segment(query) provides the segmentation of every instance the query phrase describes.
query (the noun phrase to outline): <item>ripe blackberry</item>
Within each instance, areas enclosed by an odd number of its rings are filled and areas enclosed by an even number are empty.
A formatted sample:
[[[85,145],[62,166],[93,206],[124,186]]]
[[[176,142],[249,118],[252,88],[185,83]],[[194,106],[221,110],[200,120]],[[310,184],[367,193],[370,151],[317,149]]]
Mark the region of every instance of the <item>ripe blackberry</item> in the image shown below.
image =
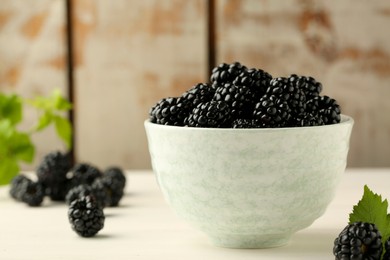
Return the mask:
[[[226,102],[220,101],[209,101],[211,102],[201,103],[196,107],[192,111],[188,117],[185,121],[186,125],[192,127],[212,127],[217,128],[230,127],[230,109]]]
[[[323,125],[325,124],[322,119],[318,114],[305,113],[300,116],[301,117],[294,118],[290,120],[290,126],[295,127],[314,126],[318,126]]]
[[[31,181],[29,178],[22,174],[19,174],[12,179],[9,192],[11,197],[18,201],[22,201],[22,197],[24,192],[24,188],[21,188],[27,185]]]
[[[80,184],[80,185],[74,187],[69,190],[66,196],[65,200],[68,205],[70,205],[71,204],[73,200],[81,198],[87,196],[94,196],[93,191],[93,189],[88,185],[84,184]]]
[[[189,101],[191,108],[195,107],[200,103],[204,103],[210,101],[213,97],[215,93],[215,89],[212,88],[209,84],[199,83],[191,88],[191,89],[185,92],[182,96],[182,98]]]
[[[96,180],[95,181],[92,186],[93,193],[94,193],[98,203],[99,203],[101,207],[108,207],[117,206],[119,203],[124,194],[124,188],[123,183],[120,182],[116,179],[108,177],[104,177]]]
[[[26,203],[30,206],[40,206],[43,201],[45,194],[44,188],[42,184],[39,182],[37,182],[30,181],[23,184],[21,189],[23,194],[22,193],[22,198],[21,200]]]
[[[253,116],[257,121],[261,127],[269,128],[278,127],[282,127],[286,126],[291,116],[291,111],[289,106],[285,100],[281,98],[274,95],[264,95],[256,105],[253,112]]]
[[[126,184],[126,179],[125,175],[121,169],[117,167],[111,167],[105,170],[103,175],[105,179],[106,178],[114,179],[119,183],[120,183],[121,188],[124,188]]]
[[[272,77],[270,74],[260,69],[251,68],[246,70],[242,71],[240,75],[236,77],[233,83],[240,86],[247,86],[250,90],[252,94],[252,99],[256,102],[264,95],[270,84]]]
[[[294,85],[298,87],[304,91],[306,98],[306,99],[310,99],[320,95],[321,92],[323,87],[321,83],[316,81],[313,77],[297,76],[299,75],[293,74],[289,76],[289,81]]]
[[[91,237],[97,234],[104,226],[105,217],[102,208],[98,207],[95,200],[93,196],[86,196],[75,200],[70,204],[68,212],[68,218],[72,228],[77,234],[83,237]]]
[[[258,122],[257,120],[251,119],[244,119],[240,118],[235,120],[232,122],[232,128],[261,128],[261,126]]]
[[[52,200],[64,200],[68,187],[68,181],[66,176],[71,167],[71,161],[69,155],[56,151],[57,152],[52,152],[46,155],[38,166],[36,171],[38,178],[39,182],[44,186],[46,195],[49,195]]]
[[[380,260],[382,253],[382,244],[381,240],[382,238],[380,233],[374,224],[367,223],[361,222],[356,222],[346,226],[343,230],[335,240],[334,243],[333,252],[336,260],[353,259],[370,259],[374,260],[376,259]]]
[[[180,97],[180,98],[171,97],[169,98],[165,98],[161,100],[154,106],[153,106],[149,112],[149,117],[151,122],[159,124],[166,125],[183,126],[184,119],[186,118],[190,111],[192,107],[190,102],[185,98]]]
[[[72,187],[79,186],[77,185],[84,184],[91,185],[97,177],[98,178],[102,176],[102,175],[101,171],[96,167],[90,164],[86,163],[78,163],[72,168],[71,173],[71,177]]]
[[[245,86],[238,86],[234,84],[230,83],[226,83],[222,86],[219,86],[216,90],[212,101],[223,101],[229,106],[231,114],[233,118],[247,118],[251,117],[254,105],[252,100],[252,96],[251,92],[249,88]]]
[[[247,68],[240,63],[239,62],[235,62],[230,64],[222,63],[216,67],[213,68],[212,73],[210,78],[211,86],[215,89],[220,86],[222,86],[226,83],[230,83],[234,81],[235,78],[241,74],[241,72],[245,71]]]
[[[340,110],[340,106],[338,105],[336,100],[327,96],[320,96],[310,99],[306,104],[306,111],[309,113],[316,114],[320,117],[326,125],[339,123],[341,119],[340,114],[341,114]]]
[[[293,116],[297,116],[301,114],[305,111],[306,105],[306,98],[304,93],[302,89],[295,85],[290,82],[288,78],[282,77],[274,78],[270,81],[270,86],[265,93],[268,95],[275,95],[276,97],[284,99],[287,103],[291,110]]]

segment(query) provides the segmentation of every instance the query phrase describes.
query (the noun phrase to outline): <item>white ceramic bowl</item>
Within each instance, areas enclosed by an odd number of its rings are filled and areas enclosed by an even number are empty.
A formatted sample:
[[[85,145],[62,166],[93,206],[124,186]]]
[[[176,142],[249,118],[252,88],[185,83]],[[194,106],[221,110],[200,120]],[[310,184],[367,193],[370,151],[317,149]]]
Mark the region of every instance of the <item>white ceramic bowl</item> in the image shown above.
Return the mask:
[[[307,227],[323,214],[334,196],[340,178],[345,170],[353,119],[342,114],[341,123],[332,125],[294,128],[240,129],[194,128],[159,125],[145,121],[145,125],[152,164],[159,185],[166,200],[177,214],[208,235],[213,245],[235,248],[258,248],[280,246],[286,244],[293,233]]]

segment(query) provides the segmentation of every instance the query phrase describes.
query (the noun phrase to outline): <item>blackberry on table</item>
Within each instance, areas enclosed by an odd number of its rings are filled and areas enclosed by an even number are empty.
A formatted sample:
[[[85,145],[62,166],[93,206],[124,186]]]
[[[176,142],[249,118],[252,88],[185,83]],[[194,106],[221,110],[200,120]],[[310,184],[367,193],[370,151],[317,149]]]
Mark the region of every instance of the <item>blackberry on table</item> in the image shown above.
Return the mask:
[[[31,181],[22,185],[22,196],[21,200],[26,203],[30,206],[40,206],[43,201],[45,194],[44,188],[42,184],[39,182],[35,182]]]
[[[102,178],[97,178],[99,179],[95,179],[95,180],[91,186],[92,192],[99,207],[103,208],[109,205],[110,200],[109,196],[110,196],[109,190],[107,188],[105,184],[102,180]]]
[[[289,106],[285,100],[281,98],[274,95],[264,95],[256,105],[253,112],[253,116],[261,126],[265,128],[280,127],[285,127],[287,124],[291,116],[291,111]]]
[[[70,204],[68,212],[68,218],[72,228],[77,234],[83,237],[91,237],[97,234],[104,226],[105,216],[103,210],[97,204],[94,197],[90,196],[86,196],[75,200]]]
[[[227,103],[220,101],[209,101],[211,102],[201,103],[195,108],[193,110],[185,121],[187,126],[192,127],[212,127],[216,128],[220,127],[221,128],[230,126],[230,109]]]
[[[245,86],[238,86],[231,83],[227,83],[222,86],[220,86],[216,89],[215,94],[212,101],[223,101],[229,106],[232,117],[237,118],[247,118],[251,117],[254,105],[252,100],[252,96],[251,92],[249,88]]]
[[[108,178],[116,180],[120,185],[123,189],[125,187],[126,183],[126,177],[123,171],[123,170],[118,167],[110,167],[105,170],[103,176],[105,177],[103,178]]]
[[[89,185],[83,184],[79,184],[79,185],[74,187],[69,190],[65,198],[66,203],[69,205],[75,200],[86,196],[94,196],[93,191],[93,190]]]
[[[67,173],[71,168],[71,162],[70,158],[68,154],[63,154],[57,151],[56,152],[52,152],[46,155],[38,166],[36,172],[38,177],[38,181],[44,186],[45,190],[45,194],[49,196],[52,200],[64,200],[68,187]]]
[[[180,97],[178,98],[172,97],[168,98],[161,99],[155,106],[153,106],[149,112],[149,117],[151,122],[164,125],[183,126],[185,119],[189,113],[192,107],[191,103],[186,98]]]
[[[290,108],[294,116],[297,116],[305,112],[306,106],[306,98],[305,94],[303,90],[297,86],[291,83],[289,79],[284,77],[279,77],[277,78],[273,78],[270,82],[270,86],[265,93],[268,95],[274,95],[277,97],[285,100]]]
[[[215,89],[220,86],[224,85],[226,83],[232,83],[236,77],[240,75],[241,73],[247,69],[245,65],[244,67],[241,63],[237,62],[235,62],[230,64],[222,63],[218,65],[219,66],[213,68],[212,73],[210,78],[211,86]]]
[[[119,202],[123,196],[124,194],[124,188],[123,183],[122,183],[116,179],[108,177],[103,177],[103,178],[96,179],[92,186],[92,191],[96,199],[98,204],[102,207],[109,207],[118,206]]]
[[[210,101],[213,97],[215,93],[215,89],[212,88],[209,84],[199,83],[198,84],[194,86],[189,90],[185,92],[182,96],[182,98],[189,101],[190,105],[191,108],[195,107],[200,103],[204,103]]]
[[[71,170],[72,175],[71,176],[72,187],[82,184],[84,184],[91,185],[94,181],[95,179],[100,177],[102,176],[102,172],[96,167],[88,163],[77,163]]]
[[[28,185],[29,181],[30,183],[31,181],[29,178],[22,174],[19,174],[13,178],[10,184],[10,188],[9,192],[11,197],[18,201],[22,201],[22,198],[24,190],[24,186]]]
[[[355,259],[370,259],[372,260],[381,259],[382,251],[383,250],[381,241],[382,237],[376,226],[374,224],[361,222],[356,222],[346,226],[343,230],[335,240],[334,242],[333,253],[336,260]]]

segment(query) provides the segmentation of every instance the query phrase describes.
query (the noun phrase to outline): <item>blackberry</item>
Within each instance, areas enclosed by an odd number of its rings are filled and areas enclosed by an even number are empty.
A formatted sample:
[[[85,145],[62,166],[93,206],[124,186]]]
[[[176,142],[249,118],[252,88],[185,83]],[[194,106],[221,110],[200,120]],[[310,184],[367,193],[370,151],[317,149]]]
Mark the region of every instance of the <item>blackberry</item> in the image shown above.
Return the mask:
[[[270,84],[272,77],[269,73],[264,71],[264,70],[252,68],[247,70],[242,71],[240,75],[236,77],[233,83],[237,85],[243,86],[247,86],[251,91],[254,102],[256,102],[264,95]]]
[[[31,181],[29,178],[22,174],[19,174],[12,179],[9,192],[11,197],[18,201],[22,201],[22,198],[24,190],[22,187],[26,186]]]
[[[106,206],[112,207],[114,206],[118,206],[119,202],[123,196],[124,194],[124,183],[120,180],[118,178],[114,178],[110,176],[104,176],[101,180],[104,186],[107,195],[106,198]]]
[[[235,120],[232,122],[232,128],[261,128],[261,126],[258,122],[257,120],[251,119],[244,119],[240,118]]]
[[[30,206],[40,206],[43,201],[45,194],[43,185],[39,182],[37,182],[29,181],[29,182],[22,185],[22,196],[21,200],[26,203]]]
[[[102,178],[97,178],[99,179],[95,179],[95,180],[91,186],[92,192],[94,196],[99,207],[103,208],[109,205],[110,200],[109,196],[110,196],[108,189],[107,189],[105,184],[102,180]]]
[[[195,107],[200,103],[204,103],[210,101],[213,97],[215,93],[215,89],[211,88],[212,87],[208,84],[200,83],[191,88],[191,89],[185,92],[182,96],[182,98],[189,101],[191,108]]]
[[[79,163],[74,166],[71,171],[71,177],[72,187],[74,187],[78,185],[83,184],[91,185],[97,177],[98,178],[102,176],[102,175],[101,171],[96,167],[87,163]]]
[[[382,259],[385,260],[390,260],[390,238],[386,240],[384,244],[384,248],[385,252]]]
[[[168,98],[161,99],[155,106],[153,106],[149,112],[149,117],[151,122],[154,123],[165,125],[183,126],[184,120],[190,112],[192,107],[190,101],[185,98],[181,97],[179,98],[172,97]]]
[[[226,102],[220,101],[209,101],[211,102],[201,103],[196,107],[192,111],[188,117],[185,121],[187,126],[194,127],[213,127],[215,128],[230,127],[230,109]]]
[[[66,176],[71,167],[71,161],[69,155],[56,151],[57,152],[52,152],[46,155],[38,166],[36,171],[38,178],[39,182],[44,186],[46,195],[49,195],[52,200],[64,200],[68,187],[68,181]]]
[[[320,95],[321,92],[323,87],[321,83],[316,81],[313,77],[297,76],[299,75],[293,74],[289,76],[289,80],[291,83],[304,91],[306,98],[306,99],[310,99]]]
[[[223,101],[229,105],[231,115],[235,118],[250,118],[253,110],[252,97],[249,87],[244,86],[238,86],[231,83],[227,83],[222,86],[218,87],[215,92],[213,99],[215,101]]]
[[[318,115],[326,125],[339,123],[341,119],[340,115],[341,113],[340,107],[335,99],[331,98],[327,96],[319,96],[312,99],[311,99],[306,103],[307,111],[308,112],[314,114],[318,114]]]
[[[288,104],[285,100],[274,95],[264,95],[256,105],[253,112],[253,116],[257,121],[261,127],[269,128],[276,127],[282,127],[286,126],[291,116],[291,111]]]
[[[213,68],[212,73],[210,78],[211,86],[215,89],[220,86],[222,86],[226,83],[230,83],[234,81],[234,79],[247,69],[247,68],[240,63],[239,62],[235,62],[230,64],[222,63],[216,67]]]
[[[376,259],[380,260],[382,253],[382,244],[381,240],[382,238],[380,233],[374,224],[367,223],[361,222],[356,222],[346,226],[343,230],[335,240],[334,243],[333,252],[336,260],[353,259],[370,259],[374,260]]]
[[[80,184],[80,185],[74,187],[69,190],[66,196],[65,200],[68,205],[70,205],[71,204],[73,200],[81,198],[87,196],[94,196],[93,191],[93,189],[88,185],[84,184]]]
[[[314,126],[318,126],[323,125],[325,124],[321,117],[317,114],[305,113],[299,117],[295,118],[291,120],[291,125],[289,126],[295,127]]]
[[[274,78],[270,81],[270,86],[265,93],[268,95],[274,95],[285,100],[290,108],[294,116],[300,115],[305,112],[306,104],[306,98],[304,93],[302,89],[295,85],[290,82],[288,78],[282,77]]]
[[[103,210],[97,204],[93,196],[86,196],[75,200],[70,204],[68,212],[68,218],[72,228],[77,234],[83,237],[91,237],[97,234],[104,226],[105,216]]]
[[[121,169],[117,167],[111,167],[105,170],[103,175],[105,179],[106,178],[115,179],[119,184],[120,182],[120,187],[123,189],[125,187],[126,183],[126,178],[122,170],[123,169]]]

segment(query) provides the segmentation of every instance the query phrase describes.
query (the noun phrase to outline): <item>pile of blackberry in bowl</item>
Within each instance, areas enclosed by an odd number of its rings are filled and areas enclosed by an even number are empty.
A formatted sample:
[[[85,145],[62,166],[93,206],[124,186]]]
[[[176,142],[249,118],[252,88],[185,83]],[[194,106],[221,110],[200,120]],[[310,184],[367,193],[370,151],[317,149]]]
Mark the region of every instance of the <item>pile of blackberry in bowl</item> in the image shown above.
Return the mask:
[[[150,122],[165,125],[196,127],[221,128],[269,128],[315,126],[334,124],[339,123],[341,119],[340,112],[340,107],[336,100],[326,95],[321,95],[322,85],[312,77],[300,76],[293,74],[287,77],[273,77],[263,69],[249,68],[237,62],[230,64],[223,63],[213,69],[210,79],[210,83],[200,83],[194,86],[179,97],[172,97],[164,98],[152,107],[149,113]]]
[[[345,170],[353,119],[340,113],[340,107],[334,99],[321,94],[322,85],[313,78],[295,75],[275,78],[261,69],[249,69],[237,62],[230,64],[221,64],[213,70],[209,83],[199,83],[178,97],[164,98],[151,108],[148,119],[144,122],[153,171],[165,199],[178,216],[206,234],[213,245],[231,248],[262,248],[286,245],[295,232],[309,226],[322,215],[333,198],[341,176]]]

